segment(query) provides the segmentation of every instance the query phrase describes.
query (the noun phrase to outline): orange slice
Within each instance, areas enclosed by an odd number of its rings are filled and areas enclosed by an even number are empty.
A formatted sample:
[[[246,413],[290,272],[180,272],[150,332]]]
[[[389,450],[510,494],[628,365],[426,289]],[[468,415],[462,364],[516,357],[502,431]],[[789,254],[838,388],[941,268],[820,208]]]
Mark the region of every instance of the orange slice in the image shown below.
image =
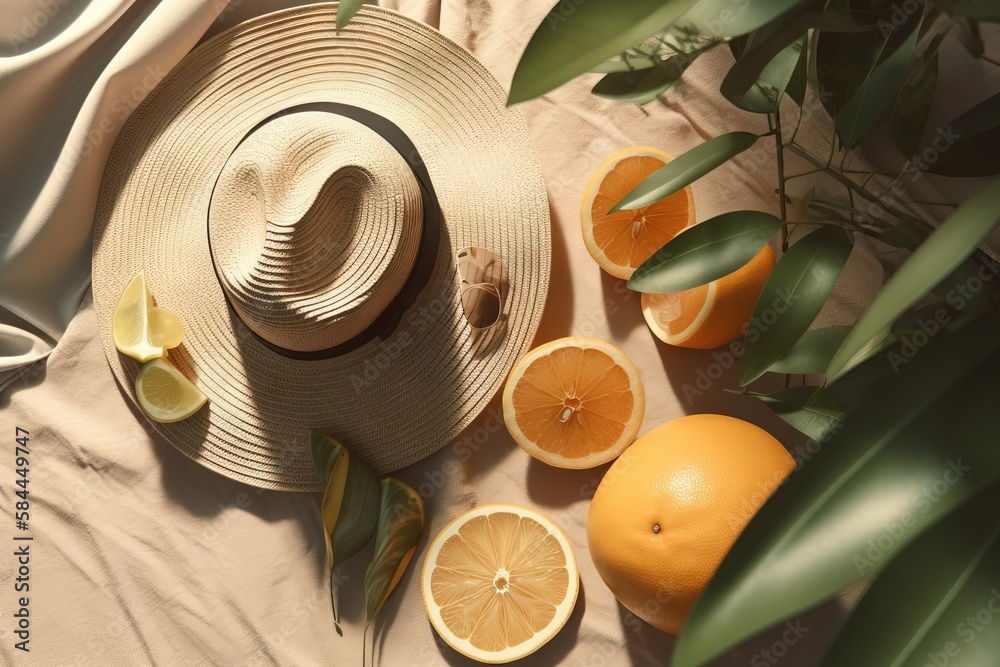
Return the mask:
[[[708,284],[680,292],[663,294],[642,294],[641,303],[644,316],[651,331],[662,341],[672,345],[692,348],[709,349],[731,342],[744,333],[749,323],[758,298],[768,277],[776,262],[770,246],[766,246],[746,264],[732,273]]]
[[[422,574],[422,591],[428,616],[440,636],[455,650],[477,661],[496,664],[517,660],[533,653],[551,639],[565,625],[575,605],[579,590],[579,574],[570,543],[562,531],[542,515],[528,509],[506,504],[495,504],[477,507],[457,517],[436,536],[429,547]]]
[[[596,171],[585,191],[581,211],[581,220],[583,237],[588,250],[596,262],[609,274],[627,280],[635,269],[681,231],[695,224],[695,209],[693,195],[690,187],[643,208],[607,214],[609,210],[648,176],[673,159],[669,154],[654,148],[643,146],[631,146],[611,155]]]
[[[553,466],[577,469],[594,467],[614,459],[632,443],[642,423],[645,407],[643,384],[636,365],[620,350],[600,340],[570,336],[550,342],[529,352],[516,364],[507,381],[503,396],[504,419],[510,433],[517,443],[532,456]]]

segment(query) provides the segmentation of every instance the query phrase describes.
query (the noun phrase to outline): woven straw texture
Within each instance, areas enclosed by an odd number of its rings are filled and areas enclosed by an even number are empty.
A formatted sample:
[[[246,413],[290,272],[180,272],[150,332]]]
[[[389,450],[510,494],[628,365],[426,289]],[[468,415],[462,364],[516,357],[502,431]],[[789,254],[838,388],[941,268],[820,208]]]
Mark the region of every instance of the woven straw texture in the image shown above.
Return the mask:
[[[116,352],[110,326],[117,298],[131,277],[143,268],[157,304],[176,313],[185,325],[185,340],[168,358],[208,396],[210,403],[190,419],[154,427],[186,455],[231,478],[266,488],[307,491],[319,489],[306,444],[310,428],[337,436],[381,474],[408,465],[451,441],[493,398],[516,359],[529,348],[547,293],[551,250],[548,205],[537,159],[520,113],[505,107],[505,91],[472,56],[431,28],[388,10],[365,6],[342,33],[335,32],[336,4],[321,4],[274,13],[234,27],[196,49],[171,72],[130,117],[112,151],[102,185],[95,227],[93,293],[103,344],[114,373],[131,399],[138,364]],[[414,221],[422,206],[409,167],[426,174],[423,209],[428,209],[428,188],[441,217],[436,253],[427,283],[386,340],[376,338],[349,352],[320,360],[296,359],[273,350],[259,339],[297,350],[323,349],[365,327],[398,286],[413,259]],[[466,246],[489,248],[503,264],[504,298],[501,322],[486,332],[473,331],[462,316],[455,253]],[[327,112],[296,113],[269,119],[294,107],[325,102],[376,113],[401,131],[415,149],[401,165],[381,137]],[[306,178],[281,176],[290,165],[305,171]],[[324,247],[332,260],[319,263]]]

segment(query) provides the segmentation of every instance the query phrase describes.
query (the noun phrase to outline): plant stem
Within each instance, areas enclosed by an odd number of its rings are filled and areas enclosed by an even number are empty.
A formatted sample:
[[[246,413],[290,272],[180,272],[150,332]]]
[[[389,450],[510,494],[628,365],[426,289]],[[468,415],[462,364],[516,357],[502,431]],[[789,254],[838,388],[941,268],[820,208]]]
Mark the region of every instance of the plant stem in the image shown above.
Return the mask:
[[[794,153],[823,170],[836,180],[857,194],[898,219],[909,221],[926,231],[932,231],[931,227],[922,220],[894,206],[885,202],[836,170],[827,165],[807,151],[796,144],[790,144],[786,147]]]
[[[777,163],[778,187],[778,192],[780,207],[780,216],[782,221],[787,223],[787,214],[783,152],[784,148],[782,137],[782,131],[779,104],[775,106],[774,119],[774,127]],[[787,225],[782,225],[782,252],[787,251],[788,247],[788,236]]]
[[[788,226],[786,196],[785,188],[786,182],[784,171],[784,146],[782,136],[782,127],[780,113],[780,98],[775,106],[774,117],[774,127],[777,163],[778,191],[781,221],[785,223],[781,228],[781,241],[783,254],[788,250]],[[790,374],[785,374],[785,389],[790,386]]]
[[[363,633],[363,643],[362,650],[363,648],[362,659],[362,667],[366,664],[367,646],[367,633],[368,625],[367,621],[364,626]],[[374,660],[374,654],[373,657]]]
[[[337,609],[335,593],[335,579],[333,571],[331,569],[330,576],[330,594],[335,626],[335,628],[339,636],[343,636],[342,628],[339,623],[339,615]]]

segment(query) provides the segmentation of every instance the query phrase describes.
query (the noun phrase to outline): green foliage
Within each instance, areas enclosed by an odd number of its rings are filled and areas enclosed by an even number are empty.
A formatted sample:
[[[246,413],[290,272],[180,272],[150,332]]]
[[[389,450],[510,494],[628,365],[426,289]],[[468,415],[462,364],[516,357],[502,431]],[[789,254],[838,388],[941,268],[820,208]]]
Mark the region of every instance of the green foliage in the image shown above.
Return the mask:
[[[538,29],[515,75],[514,101],[541,94],[591,67],[608,74],[593,90],[604,97],[637,103],[652,101],[677,82],[685,64],[726,37],[734,63],[718,83],[722,96],[737,108],[768,115],[778,177],[774,214],[739,210],[709,219],[677,236],[634,272],[628,287],[645,292],[676,292],[718,279],[744,264],[780,231],[784,250],[757,303],[740,359],[739,380],[744,387],[768,372],[821,376],[822,387],[803,384],[768,394],[745,390],[819,445],[819,452],[778,490],[743,532],[687,620],[672,662],[677,667],[699,666],[765,628],[825,600],[866,574],[879,576],[827,654],[824,665],[920,667],[948,645],[965,613],[988,601],[984,588],[1000,574],[1000,523],[997,519],[1000,452],[995,445],[995,379],[1000,371],[1000,302],[989,293],[998,270],[978,247],[1000,223],[1000,180],[981,187],[938,226],[911,213],[903,185],[927,172],[952,178],[1000,175],[1000,93],[986,98],[928,137],[928,117],[940,102],[938,82],[945,75],[937,47],[950,34],[986,66],[1000,65],[986,56],[979,21],[1000,21],[1000,4],[991,0],[933,0],[915,7],[873,0],[778,0],[747,3],[745,11],[731,12],[731,0],[644,3],[637,0],[587,0],[569,31]],[[808,330],[828,299],[858,236],[869,236],[907,255],[903,262],[880,257],[886,277],[871,305],[854,324]],[[674,193],[753,146],[760,137],[734,128],[679,156],[636,186],[612,210],[638,210]],[[786,96],[807,115],[826,112],[835,131],[834,148],[858,149],[876,136],[889,138],[900,152],[897,172],[882,180],[845,171],[841,162],[796,143],[799,120],[787,112]],[[847,201],[813,199],[805,206],[786,195],[785,153],[804,159],[825,184],[845,189]],[[993,664],[1000,649],[1000,624],[948,655],[951,666]],[[944,479],[948,491],[926,502],[916,500]],[[813,230],[789,245],[790,232],[800,223]],[[789,220],[790,202],[803,214]],[[666,67],[678,53],[688,56]]]
[[[955,141],[929,168],[931,172],[947,176],[960,177],[971,177],[993,175],[1000,173],[1000,161],[996,158],[1000,149],[1000,92],[986,99],[959,116],[948,125],[949,138]]]
[[[840,346],[851,328],[850,326],[836,326],[810,330],[805,332],[784,356],[770,366],[769,371],[788,374],[821,374],[825,372],[833,355]]]
[[[533,35],[520,59],[513,78],[509,100],[510,104],[525,101],[546,93],[625,50],[675,21],[693,4],[695,0],[588,0],[583,4],[556,5]]]
[[[825,438],[819,451],[781,486],[750,523],[723,562],[690,614],[674,651],[674,667],[698,666],[770,625],[824,601],[858,578],[881,570],[901,549],[1000,475],[1000,450],[995,445],[994,425],[995,397],[992,388],[1000,368],[1000,340],[997,317],[989,314],[921,352],[920,363],[905,365],[886,379]],[[886,540],[887,524],[906,523],[907,530]],[[943,482],[947,491],[932,490]]]
[[[850,149],[856,146],[891,102],[899,87],[905,78],[909,61],[917,42],[920,20],[911,20],[899,31],[908,30],[910,35],[900,46],[892,51],[872,68],[849,103],[836,116],[836,128],[842,143]],[[894,32],[884,41],[883,52],[889,49]]]
[[[852,237],[835,225],[823,225],[792,245],[780,259],[766,282],[756,304],[740,361],[739,376],[740,385],[745,386],[762,375],[774,363],[782,358],[802,336],[819,313],[830,294],[850,254],[853,242]]]
[[[423,531],[424,515],[422,499],[412,487],[394,478],[385,478],[381,484],[381,499],[379,507],[378,531],[375,538],[375,548],[373,558],[365,573],[366,628],[374,619],[391,593],[411,559]]]
[[[676,237],[635,270],[628,283],[629,289],[649,293],[666,293],[686,290],[725,276],[743,266],[760,251],[783,225],[782,221],[772,215],[757,211],[736,211],[718,216],[691,227]]]
[[[769,395],[756,395],[759,399],[770,407],[777,415],[804,434],[817,441],[821,441],[834,427],[843,415],[843,410],[828,397],[822,388],[804,385],[791,387]]]
[[[608,99],[633,102],[637,104],[644,104],[656,99],[679,80],[684,71],[693,60],[683,55],[678,55],[664,61],[658,61],[653,66],[643,69],[608,73],[591,89],[594,95]]]
[[[720,90],[727,99],[739,108],[756,113],[774,113],[796,69],[805,43],[805,28],[793,23],[788,23],[771,35],[757,39],[750,39],[737,61],[721,84]]]
[[[648,176],[616,204],[611,208],[610,212],[635,209],[647,206],[680,190],[733,157],[746,150],[757,141],[758,135],[746,132],[733,132],[716,137],[705,142],[676,158]]]
[[[981,191],[964,204],[936,230],[924,242],[885,285],[873,302],[848,335],[827,369],[827,375],[833,379],[842,371],[852,356],[871,338],[894,321],[931,289],[956,269],[968,257],[972,254],[983,240],[1000,222],[1000,187],[995,183]]]
[[[820,667],[882,667],[889,665],[904,667],[925,667],[930,659],[950,667],[976,667],[993,664],[1000,653],[1000,623],[982,623],[983,615],[996,621],[994,609],[1000,609],[1000,518],[995,510],[1000,504],[1000,483],[995,482],[981,492],[970,498],[915,540],[890,562],[875,581],[838,635]],[[900,521],[895,531],[905,531],[908,527]]]
[[[340,0],[338,5],[337,22],[337,30],[338,32],[344,28],[364,3],[365,0]]]

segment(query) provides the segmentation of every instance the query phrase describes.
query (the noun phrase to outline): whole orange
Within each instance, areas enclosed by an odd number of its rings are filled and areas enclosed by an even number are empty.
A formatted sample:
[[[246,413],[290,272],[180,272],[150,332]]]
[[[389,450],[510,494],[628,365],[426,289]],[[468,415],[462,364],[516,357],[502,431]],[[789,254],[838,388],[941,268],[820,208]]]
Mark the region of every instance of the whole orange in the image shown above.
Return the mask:
[[[727,416],[707,414],[680,417],[652,430],[632,444],[610,468],[597,489],[590,508],[587,527],[589,548],[595,567],[616,598],[633,613],[659,629],[676,634],[700,594],[745,526],[795,466],[793,459],[774,437],[753,424]]]

